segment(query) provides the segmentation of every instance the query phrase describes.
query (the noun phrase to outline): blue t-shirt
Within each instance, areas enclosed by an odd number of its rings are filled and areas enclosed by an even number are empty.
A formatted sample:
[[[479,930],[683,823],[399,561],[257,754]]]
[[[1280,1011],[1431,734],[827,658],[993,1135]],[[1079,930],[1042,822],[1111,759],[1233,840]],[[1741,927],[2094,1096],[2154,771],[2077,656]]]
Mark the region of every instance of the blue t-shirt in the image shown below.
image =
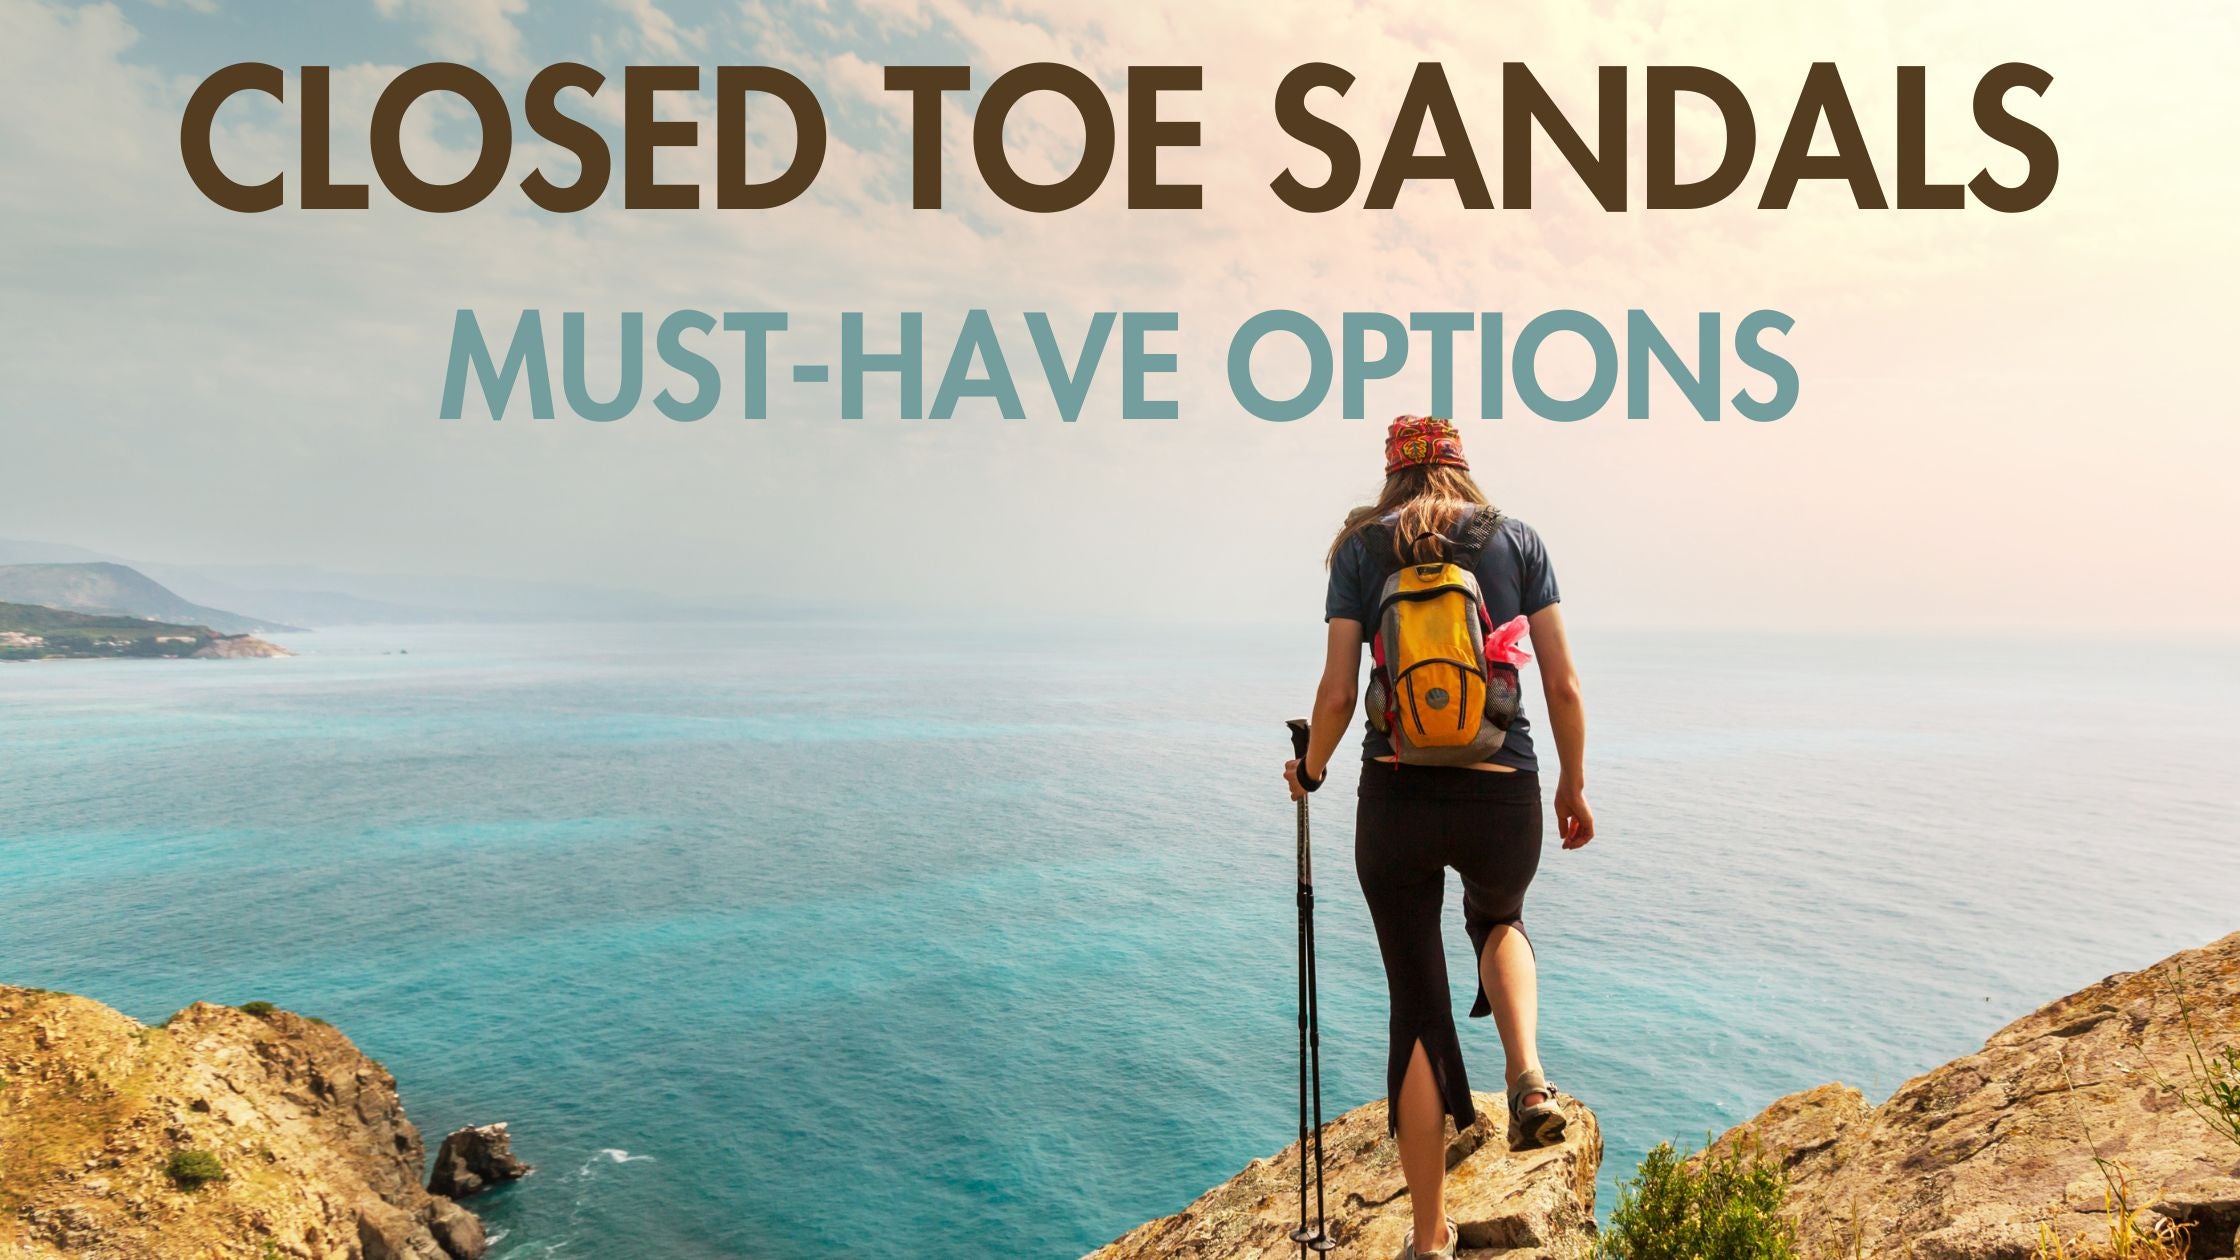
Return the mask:
[[[1474,571],[1493,624],[1498,626],[1521,614],[1528,616],[1560,601],[1557,584],[1541,538],[1527,523],[1505,515],[1481,552]],[[1375,528],[1354,536],[1341,548],[1331,564],[1325,612],[1327,620],[1346,618],[1362,623],[1365,642],[1376,633],[1375,616],[1385,580],[1396,566],[1388,552],[1380,558],[1370,553],[1370,540],[1389,549],[1390,533]],[[1519,710],[1501,747],[1490,760],[1522,771],[1537,771],[1529,723],[1520,697]],[[1392,755],[1390,740],[1365,724],[1364,759]],[[1454,527],[1458,535],[1468,518],[1467,514]]]

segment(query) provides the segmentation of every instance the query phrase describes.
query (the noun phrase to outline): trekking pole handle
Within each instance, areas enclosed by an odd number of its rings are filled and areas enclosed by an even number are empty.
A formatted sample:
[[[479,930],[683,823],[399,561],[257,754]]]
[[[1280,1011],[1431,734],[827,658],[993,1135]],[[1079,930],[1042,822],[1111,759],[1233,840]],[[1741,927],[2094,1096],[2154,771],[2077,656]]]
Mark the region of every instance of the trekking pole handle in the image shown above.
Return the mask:
[[[1324,779],[1310,777],[1305,765],[1310,739],[1310,729],[1307,719],[1291,719],[1286,723],[1291,735],[1296,762],[1296,773],[1298,785],[1307,792],[1312,793],[1322,786]]]

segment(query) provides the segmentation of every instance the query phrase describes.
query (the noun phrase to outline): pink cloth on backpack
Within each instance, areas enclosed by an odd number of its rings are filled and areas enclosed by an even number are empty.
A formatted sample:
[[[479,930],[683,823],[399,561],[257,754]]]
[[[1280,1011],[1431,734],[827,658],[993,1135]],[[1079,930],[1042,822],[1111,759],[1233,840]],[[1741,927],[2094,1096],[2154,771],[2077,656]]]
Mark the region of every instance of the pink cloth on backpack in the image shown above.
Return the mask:
[[[1529,632],[1529,622],[1525,616],[1519,615],[1493,629],[1486,642],[1486,657],[1489,662],[1498,661],[1520,666],[1529,663],[1533,657],[1519,643]]]

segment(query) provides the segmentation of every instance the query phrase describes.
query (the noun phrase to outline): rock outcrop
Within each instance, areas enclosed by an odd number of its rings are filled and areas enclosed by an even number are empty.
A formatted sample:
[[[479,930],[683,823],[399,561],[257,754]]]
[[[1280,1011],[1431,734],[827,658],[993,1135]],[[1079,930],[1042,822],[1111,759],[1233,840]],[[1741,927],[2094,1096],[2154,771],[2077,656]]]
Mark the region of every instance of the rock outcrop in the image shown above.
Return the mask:
[[[1479,1121],[1449,1139],[1447,1209],[1461,1231],[1462,1255],[1502,1256],[1507,1260],[1553,1260],[1581,1255],[1593,1237],[1593,1203],[1603,1141],[1594,1115],[1574,1098],[1562,1098],[1571,1123],[1564,1143],[1522,1154],[1508,1149],[1505,1102],[1495,1094],[1476,1094]],[[1146,1223],[1090,1255],[1089,1260],[1133,1260],[1172,1257],[1190,1260],[1296,1260],[1300,1248],[1288,1235],[1296,1225],[1300,1148],[1296,1142],[1272,1158],[1257,1160],[1177,1214]],[[1410,1206],[1395,1147],[1387,1134],[1386,1104],[1381,1101],[1355,1108],[1324,1127],[1325,1200],[1339,1246],[1332,1256],[1384,1259],[1397,1251],[1409,1229]]]
[[[216,636],[193,652],[193,657],[199,659],[249,659],[293,656],[291,652],[265,640],[247,635]]]
[[[259,1005],[245,1010],[197,1003],[152,1028],[86,998],[0,986],[0,1254],[15,1260],[145,1260],[214,1257],[283,1260],[478,1260],[487,1249],[481,1224],[470,1212],[420,1187],[425,1148],[398,1101],[393,1077],[331,1026]]]
[[[453,1199],[465,1198],[503,1183],[520,1179],[534,1170],[532,1166],[513,1155],[507,1125],[499,1124],[462,1128],[445,1137],[439,1148],[428,1187],[431,1193]]]
[[[1982,1050],[1909,1081],[1884,1103],[1870,1108],[1856,1090],[1833,1084],[1785,1097],[1721,1140],[1752,1134],[1791,1170],[1790,1210],[1805,1241],[1827,1254],[1912,1257],[1916,1260],[2029,1260],[2046,1227],[2066,1241],[2086,1232],[2105,1238],[2109,1176],[2128,1177],[2130,1199],[2145,1221],[2156,1215],[2188,1226],[2193,1258],[2233,1256],[2240,1223],[2240,1147],[2186,1107],[2176,1090],[2191,1085],[2196,1038],[2211,1050],[2240,1042],[2240,932],[2142,971],[2118,974],[2040,1009],[1995,1034]]]

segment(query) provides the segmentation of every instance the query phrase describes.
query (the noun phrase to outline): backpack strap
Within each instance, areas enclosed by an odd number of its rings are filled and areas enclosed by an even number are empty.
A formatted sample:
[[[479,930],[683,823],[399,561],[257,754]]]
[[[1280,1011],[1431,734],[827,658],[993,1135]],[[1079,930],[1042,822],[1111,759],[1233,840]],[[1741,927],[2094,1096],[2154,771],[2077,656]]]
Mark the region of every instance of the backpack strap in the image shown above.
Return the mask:
[[[1474,569],[1476,562],[1497,531],[1505,518],[1499,510],[1489,505],[1472,511],[1449,550],[1448,561],[1467,569]],[[1362,537],[1368,555],[1375,566],[1379,583],[1404,566],[1393,554],[1392,529],[1381,522],[1365,527]]]
[[[1469,520],[1460,532],[1450,552],[1450,562],[1467,569],[1474,569],[1476,562],[1498,529],[1503,517],[1497,508],[1488,506],[1473,511]]]
[[[1394,544],[1391,527],[1379,522],[1366,526],[1359,537],[1364,547],[1364,552],[1376,582],[1380,584],[1401,567],[1393,551]]]

